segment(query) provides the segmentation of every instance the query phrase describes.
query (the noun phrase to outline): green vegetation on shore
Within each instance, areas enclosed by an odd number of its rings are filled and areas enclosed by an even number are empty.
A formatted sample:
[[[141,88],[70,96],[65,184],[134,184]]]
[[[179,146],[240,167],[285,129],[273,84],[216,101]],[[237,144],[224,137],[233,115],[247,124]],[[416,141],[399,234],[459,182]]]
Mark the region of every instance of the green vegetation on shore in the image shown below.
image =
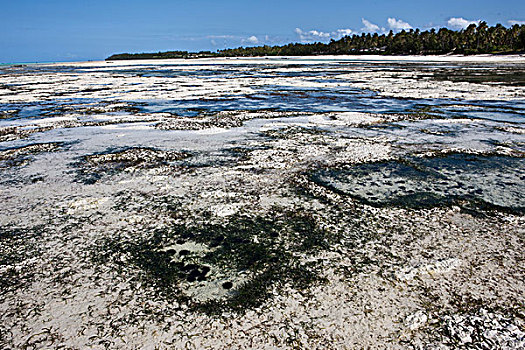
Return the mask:
[[[445,28],[422,31],[418,29],[403,30],[395,34],[391,31],[387,34],[368,33],[359,35],[345,36],[338,40],[332,40],[327,44],[319,42],[303,44],[299,43],[291,43],[286,45],[245,47],[220,50],[216,52],[204,51],[199,52],[175,51],[152,53],[125,53],[112,55],[106,60],[151,59],[190,58],[213,57],[282,56],[333,55],[371,54],[400,55],[463,54],[467,55],[478,54],[496,54],[525,52],[525,25],[514,25],[508,29],[500,24],[490,27],[484,21],[477,24],[471,24],[465,29],[456,31]]]

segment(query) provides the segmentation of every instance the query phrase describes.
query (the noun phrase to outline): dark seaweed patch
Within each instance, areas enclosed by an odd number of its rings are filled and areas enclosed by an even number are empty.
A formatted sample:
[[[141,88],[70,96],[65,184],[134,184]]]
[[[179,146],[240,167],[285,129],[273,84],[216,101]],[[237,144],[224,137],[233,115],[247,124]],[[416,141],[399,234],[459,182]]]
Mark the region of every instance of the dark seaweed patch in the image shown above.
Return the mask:
[[[379,206],[399,206],[413,208],[445,206],[456,204],[470,210],[499,210],[521,214],[525,212],[525,186],[521,178],[525,168],[525,159],[505,156],[487,156],[464,154],[450,154],[442,157],[410,158],[385,162],[360,164],[344,169],[323,169],[312,174],[313,181],[340,193],[348,195],[368,204]]]
[[[125,265],[134,266],[139,269],[139,279],[145,284],[154,288],[157,297],[170,298],[188,302],[193,308],[209,313],[219,312],[226,309],[240,311],[256,306],[269,297],[272,286],[288,283],[303,289],[315,281],[319,281],[315,266],[300,263],[297,253],[302,252],[308,253],[322,247],[326,247],[327,233],[317,227],[314,219],[308,214],[287,213],[281,214],[275,213],[274,217],[239,217],[231,219],[223,224],[204,224],[192,226],[175,225],[166,230],[156,230],[150,237],[135,241],[114,237],[106,238],[98,242],[93,250],[94,260],[99,263],[111,262],[124,271]],[[214,278],[216,274],[230,276],[235,280],[228,279],[222,282],[219,287],[229,292],[223,297],[206,301],[191,300],[182,293],[185,283],[204,283]],[[207,248],[198,254],[188,249],[165,248],[178,244],[185,244],[189,241]],[[240,275],[249,276],[236,282],[235,278]]]
[[[33,227],[25,228],[10,226],[0,226],[0,296],[10,291],[18,289],[31,282],[36,273],[32,267],[31,259],[38,256],[38,250],[36,241],[42,234],[44,229],[44,225],[40,225]]]
[[[7,168],[22,165],[30,161],[33,156],[40,153],[57,151],[59,149],[63,146],[63,143],[57,142],[53,143],[35,143],[20,147],[14,147],[6,149],[0,151],[0,168]]]

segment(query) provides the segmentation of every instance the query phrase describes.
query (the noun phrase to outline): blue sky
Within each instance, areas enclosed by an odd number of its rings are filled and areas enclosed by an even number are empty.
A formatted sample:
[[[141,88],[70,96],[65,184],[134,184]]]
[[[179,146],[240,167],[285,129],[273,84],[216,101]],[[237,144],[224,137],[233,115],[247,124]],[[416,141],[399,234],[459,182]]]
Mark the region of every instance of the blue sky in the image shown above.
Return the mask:
[[[516,21],[525,23],[525,1],[521,0],[441,0],[437,1],[387,0],[326,0],[322,1],[292,0],[213,0],[152,0],[148,1],[128,0],[88,0],[82,1],[66,0],[0,0],[0,62],[21,62],[66,61],[102,59],[113,53],[177,50],[199,51],[260,44],[274,45],[290,42],[327,41],[345,34],[366,31],[398,30],[404,27],[422,28],[441,27],[459,28],[470,21],[485,20],[490,24],[501,23],[506,26]]]

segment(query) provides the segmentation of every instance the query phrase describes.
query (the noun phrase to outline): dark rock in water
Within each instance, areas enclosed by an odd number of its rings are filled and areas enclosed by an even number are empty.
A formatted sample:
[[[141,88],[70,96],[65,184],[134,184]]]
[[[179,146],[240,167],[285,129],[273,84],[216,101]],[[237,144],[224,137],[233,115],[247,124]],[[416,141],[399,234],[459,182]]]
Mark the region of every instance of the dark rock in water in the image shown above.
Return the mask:
[[[233,283],[228,281],[228,282],[223,283],[222,286],[224,289],[228,289],[227,290],[232,288],[233,287]]]
[[[170,267],[173,268],[177,269],[182,271],[184,267],[184,264],[180,262],[176,261],[170,261],[169,264]]]
[[[188,275],[187,280],[189,282],[195,282],[197,278],[197,276],[191,275],[192,274]]]
[[[188,265],[184,265],[182,268],[183,271],[191,271],[198,268],[198,265],[194,264],[186,264]]]
[[[45,181],[45,177],[43,176],[38,176],[31,178],[31,182],[34,183],[41,182]]]
[[[210,267],[206,266],[203,266],[201,269],[201,274],[202,276],[206,276],[209,272],[210,271]]]
[[[190,278],[190,277],[195,279],[201,275],[200,271],[197,269],[193,269],[195,270],[192,270],[189,274],[188,278]]]
[[[181,256],[185,256],[190,254],[190,251],[185,249],[184,249],[180,251],[179,254]]]

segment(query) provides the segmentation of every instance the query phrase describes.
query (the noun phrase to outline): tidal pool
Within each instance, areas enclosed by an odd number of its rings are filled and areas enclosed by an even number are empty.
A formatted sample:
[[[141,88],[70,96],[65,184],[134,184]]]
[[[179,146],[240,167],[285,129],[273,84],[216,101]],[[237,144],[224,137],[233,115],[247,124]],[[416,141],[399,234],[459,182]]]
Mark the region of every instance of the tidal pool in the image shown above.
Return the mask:
[[[371,204],[382,205],[397,205],[415,208],[429,206],[451,205],[466,202],[486,208],[497,208],[522,213],[525,208],[525,159],[500,156],[482,156],[470,154],[452,154],[443,156],[420,158],[408,158],[385,162],[359,164],[343,170],[325,170],[314,173],[313,177],[316,182]]]

